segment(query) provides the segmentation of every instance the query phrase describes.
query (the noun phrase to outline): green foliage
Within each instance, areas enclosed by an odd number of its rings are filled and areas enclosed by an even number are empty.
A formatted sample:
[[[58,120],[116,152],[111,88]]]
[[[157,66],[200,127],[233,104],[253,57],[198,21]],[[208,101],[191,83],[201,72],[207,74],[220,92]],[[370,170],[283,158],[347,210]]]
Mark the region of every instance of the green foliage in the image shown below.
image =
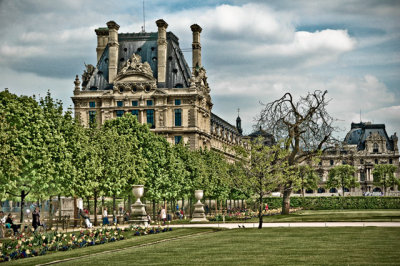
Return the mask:
[[[344,188],[349,188],[358,187],[359,185],[355,177],[355,172],[356,170],[354,166],[346,165],[339,165],[329,170],[329,174],[328,179],[326,183],[326,187],[329,188],[336,188],[341,187],[343,192],[343,197],[344,195]]]
[[[330,196],[332,197],[291,197],[291,205],[294,209],[299,207],[310,210],[324,210],[347,209],[400,209],[400,197],[344,197]],[[282,203],[282,198],[276,197],[277,198],[271,197],[264,199],[264,203],[268,203],[270,209],[280,208]]]
[[[381,164],[379,165],[375,165],[373,172],[373,181],[374,185],[378,186],[382,186],[385,194],[386,194],[386,190],[388,186],[389,187],[400,184],[399,180],[394,174],[397,169],[398,168],[393,165],[387,164]]]

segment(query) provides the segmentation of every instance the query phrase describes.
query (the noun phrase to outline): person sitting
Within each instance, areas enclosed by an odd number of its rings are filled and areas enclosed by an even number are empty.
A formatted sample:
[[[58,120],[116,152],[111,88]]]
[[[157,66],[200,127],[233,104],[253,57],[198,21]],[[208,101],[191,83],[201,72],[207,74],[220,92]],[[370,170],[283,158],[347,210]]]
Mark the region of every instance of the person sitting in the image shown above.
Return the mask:
[[[129,211],[125,212],[124,216],[124,220],[125,222],[129,222],[130,217],[130,213],[128,212]]]
[[[18,233],[18,229],[20,228],[20,225],[18,225],[14,224],[13,220],[12,215],[10,212],[6,220],[6,228],[12,228],[15,235]]]

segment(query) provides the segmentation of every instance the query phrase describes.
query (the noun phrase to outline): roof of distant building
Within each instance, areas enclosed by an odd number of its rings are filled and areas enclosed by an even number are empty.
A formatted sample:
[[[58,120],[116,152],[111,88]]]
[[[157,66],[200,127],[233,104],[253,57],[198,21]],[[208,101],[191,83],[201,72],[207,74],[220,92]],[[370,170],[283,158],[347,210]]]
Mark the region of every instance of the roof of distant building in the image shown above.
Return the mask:
[[[385,124],[373,124],[369,122],[362,122],[358,123],[352,123],[350,131],[347,134],[344,140],[345,144],[357,145],[358,150],[365,150],[365,142],[367,137],[372,134],[376,133],[385,138],[386,140],[386,146],[387,150],[394,151],[394,144],[393,139],[397,136],[393,136],[389,138],[385,128]]]

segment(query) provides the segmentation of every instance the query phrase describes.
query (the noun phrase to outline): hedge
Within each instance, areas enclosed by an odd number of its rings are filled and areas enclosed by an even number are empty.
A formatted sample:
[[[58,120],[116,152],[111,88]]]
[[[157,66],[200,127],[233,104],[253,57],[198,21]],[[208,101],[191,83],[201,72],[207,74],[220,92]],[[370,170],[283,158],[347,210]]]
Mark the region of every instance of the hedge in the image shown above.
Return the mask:
[[[332,196],[328,197],[291,197],[290,202],[291,207],[295,208],[300,207],[304,209],[313,210],[323,210],[346,209],[400,209],[400,197],[367,197],[363,196],[359,197],[343,197]],[[264,203],[268,203],[269,208],[273,209],[282,207],[282,198],[275,198],[272,197],[264,199]]]

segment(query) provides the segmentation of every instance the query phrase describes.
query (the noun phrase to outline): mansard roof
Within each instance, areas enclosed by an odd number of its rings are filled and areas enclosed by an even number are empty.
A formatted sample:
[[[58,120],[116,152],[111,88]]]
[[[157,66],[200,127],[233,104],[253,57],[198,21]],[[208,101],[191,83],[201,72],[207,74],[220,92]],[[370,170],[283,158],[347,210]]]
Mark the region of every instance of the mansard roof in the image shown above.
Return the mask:
[[[372,124],[369,122],[362,122],[358,123],[352,123],[350,131],[347,134],[344,140],[344,144],[357,145],[358,150],[365,150],[365,142],[368,136],[376,133],[385,138],[386,140],[386,146],[387,150],[394,151],[394,147],[393,136],[389,138],[385,128],[385,124]]]
[[[157,59],[157,43],[158,33],[154,32],[148,33],[144,33],[119,33],[118,36],[119,49],[118,68],[118,72],[120,71],[128,59],[134,54],[141,55],[142,63],[146,62],[150,65],[154,78],[158,78]],[[186,61],[179,45],[179,39],[171,32],[167,32],[167,53],[166,76],[166,81],[165,88],[186,88],[190,86],[191,71]],[[107,83],[108,77],[108,68],[109,46],[107,45],[97,64],[95,73],[92,75],[91,79],[85,89],[88,90],[92,89],[105,90],[112,89],[112,84]]]

